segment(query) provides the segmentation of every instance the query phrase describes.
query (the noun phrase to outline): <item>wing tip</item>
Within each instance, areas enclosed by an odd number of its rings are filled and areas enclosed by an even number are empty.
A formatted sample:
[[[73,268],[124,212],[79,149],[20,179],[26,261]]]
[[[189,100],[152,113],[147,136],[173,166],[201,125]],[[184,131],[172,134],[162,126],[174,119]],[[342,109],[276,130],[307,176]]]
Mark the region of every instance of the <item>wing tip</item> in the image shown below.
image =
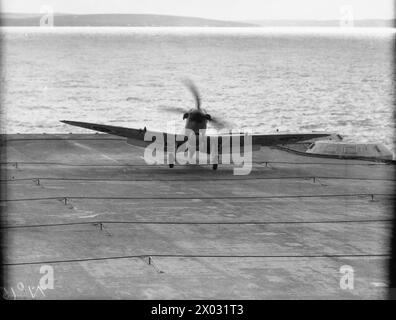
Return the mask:
[[[73,122],[74,121],[62,120],[58,120],[61,122],[67,124],[72,124]]]

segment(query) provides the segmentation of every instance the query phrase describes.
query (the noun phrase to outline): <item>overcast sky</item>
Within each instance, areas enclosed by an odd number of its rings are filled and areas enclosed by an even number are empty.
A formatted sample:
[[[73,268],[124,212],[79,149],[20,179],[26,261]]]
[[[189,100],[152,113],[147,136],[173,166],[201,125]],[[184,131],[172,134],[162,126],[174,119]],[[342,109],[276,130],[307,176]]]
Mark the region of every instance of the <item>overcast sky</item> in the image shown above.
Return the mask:
[[[381,18],[389,19],[394,17],[394,0],[1,0],[1,12],[39,13],[42,6],[47,5],[51,6],[55,12],[70,13],[138,13],[163,14],[201,17],[208,18],[230,20],[273,19],[340,19],[340,6],[347,5],[352,6],[354,19]]]

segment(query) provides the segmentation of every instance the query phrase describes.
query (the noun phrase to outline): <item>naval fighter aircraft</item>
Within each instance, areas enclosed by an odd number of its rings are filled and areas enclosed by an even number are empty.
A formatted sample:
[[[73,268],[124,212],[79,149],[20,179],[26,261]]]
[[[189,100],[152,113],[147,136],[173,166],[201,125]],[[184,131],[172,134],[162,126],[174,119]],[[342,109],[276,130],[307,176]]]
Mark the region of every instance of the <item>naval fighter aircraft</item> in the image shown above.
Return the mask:
[[[174,107],[166,108],[169,111],[182,113],[185,121],[185,129],[183,133],[177,134],[163,132],[149,131],[144,126],[144,129],[140,129],[121,127],[108,125],[75,121],[61,120],[61,122],[71,125],[76,126],[126,138],[126,142],[132,145],[146,148],[156,140],[161,140],[163,144],[163,152],[169,154],[174,154],[179,151],[181,146],[185,144],[190,138],[194,138],[193,143],[195,150],[192,151],[191,142],[187,148],[189,153],[189,159],[193,156],[197,150],[211,155],[212,161],[210,162],[215,171],[219,165],[218,157],[227,154],[231,154],[234,150],[243,151],[248,141],[252,151],[257,151],[263,146],[274,146],[290,144],[311,140],[330,139],[340,139],[340,136],[334,133],[324,132],[302,133],[287,133],[261,134],[246,134],[227,132],[211,135],[205,133],[209,122],[215,129],[222,129],[231,127],[228,123],[212,116],[203,109],[201,105],[201,97],[194,83],[190,79],[183,82],[191,92],[195,100],[195,107],[187,111],[180,108]],[[168,157],[168,164],[170,168],[174,167],[176,156]],[[238,148],[234,147],[236,142]],[[194,135],[200,138],[195,139]]]

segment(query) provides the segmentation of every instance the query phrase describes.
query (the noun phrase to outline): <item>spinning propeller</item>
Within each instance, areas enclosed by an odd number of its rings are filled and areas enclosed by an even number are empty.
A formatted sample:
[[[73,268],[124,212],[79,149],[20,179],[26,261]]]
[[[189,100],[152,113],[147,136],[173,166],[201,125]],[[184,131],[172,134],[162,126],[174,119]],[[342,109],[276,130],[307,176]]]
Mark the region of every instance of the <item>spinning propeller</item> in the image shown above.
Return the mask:
[[[195,108],[188,111],[180,107],[164,107],[165,110],[176,113],[180,113],[184,114],[183,119],[189,118],[191,120],[199,122],[207,121],[211,122],[212,125],[218,129],[220,129],[231,126],[225,121],[222,121],[219,119],[212,116],[205,111],[201,107],[201,98],[199,92],[197,88],[191,80],[187,79],[183,81],[183,82],[192,94],[194,98],[195,102]]]

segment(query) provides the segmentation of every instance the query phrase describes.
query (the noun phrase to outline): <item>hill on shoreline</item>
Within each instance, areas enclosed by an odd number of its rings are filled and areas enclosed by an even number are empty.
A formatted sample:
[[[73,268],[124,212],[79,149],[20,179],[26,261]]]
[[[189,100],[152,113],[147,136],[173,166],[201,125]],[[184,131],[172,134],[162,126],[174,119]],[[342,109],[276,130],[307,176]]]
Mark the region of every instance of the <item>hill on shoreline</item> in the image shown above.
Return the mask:
[[[143,14],[68,14],[58,13],[54,15],[54,25],[57,26],[85,27],[83,26],[102,27],[199,27],[338,27],[340,24],[339,20],[259,20],[237,21],[227,21],[192,17],[165,15]],[[44,14],[34,13],[1,13],[0,18],[0,26],[39,26],[41,18]],[[384,27],[391,28],[396,26],[396,19],[366,19],[364,20],[354,20],[354,27]]]
[[[258,25],[252,23],[227,21],[190,17],[163,15],[141,14],[85,14],[81,15],[71,14],[54,14],[54,26],[89,26],[142,27],[178,27],[176,26],[185,27],[253,27]],[[41,18],[44,14],[26,14],[4,13],[1,14],[0,23],[1,26],[39,26]]]

